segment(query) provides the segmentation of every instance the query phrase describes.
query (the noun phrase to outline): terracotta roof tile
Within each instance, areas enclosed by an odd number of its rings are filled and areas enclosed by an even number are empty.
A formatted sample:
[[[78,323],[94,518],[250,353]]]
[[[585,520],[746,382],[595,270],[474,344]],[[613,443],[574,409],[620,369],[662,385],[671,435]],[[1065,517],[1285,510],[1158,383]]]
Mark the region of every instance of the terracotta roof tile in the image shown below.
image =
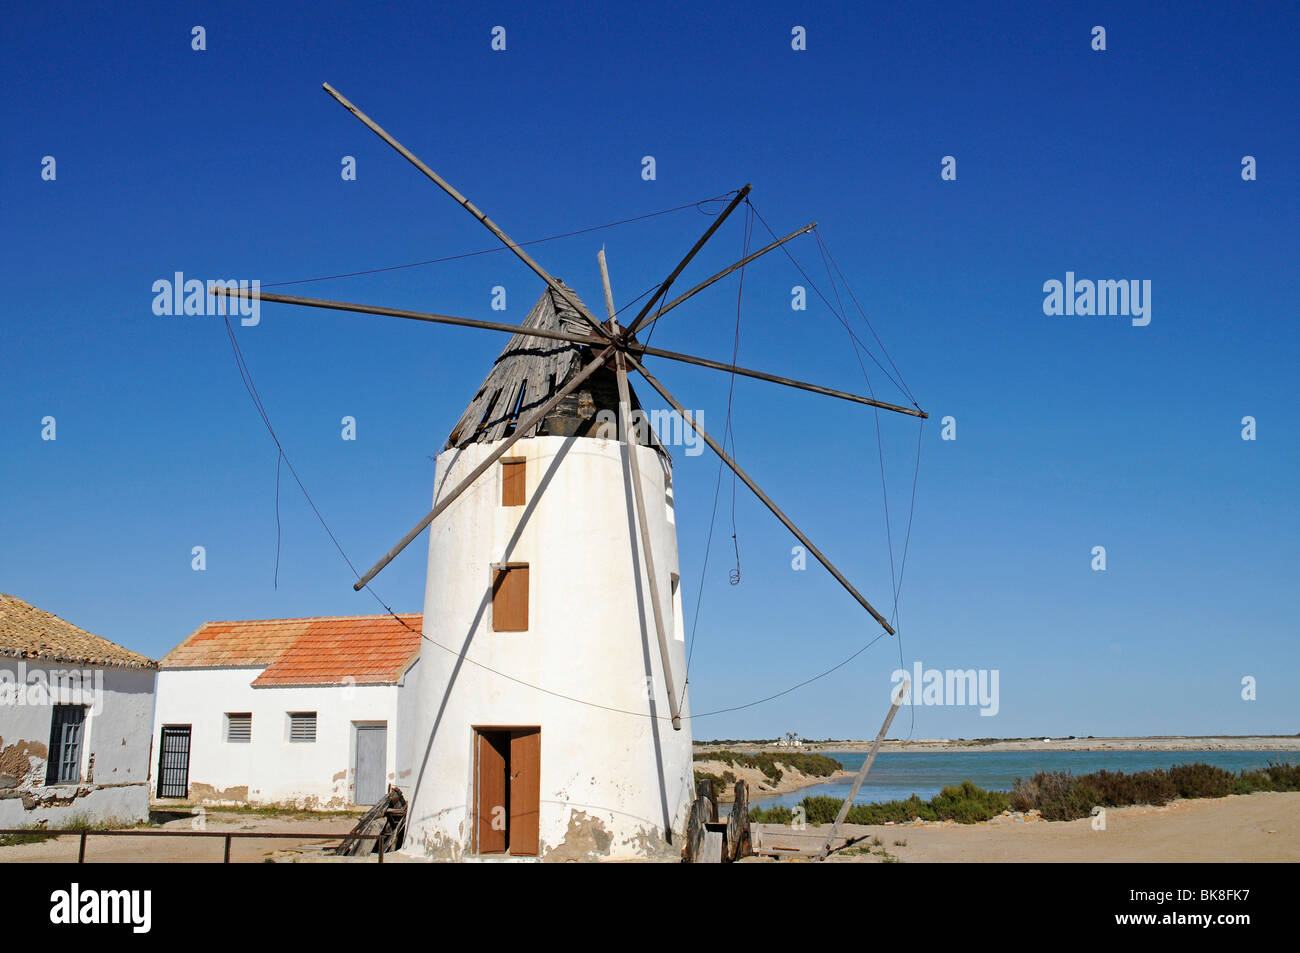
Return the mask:
[[[159,667],[157,662],[83,629],[11,595],[0,594],[0,656],[5,656],[101,666],[153,669]]]
[[[395,684],[419,655],[422,614],[404,614],[395,618],[389,615],[216,622],[206,622],[161,660],[162,669],[267,666],[251,684],[258,686],[342,684]]]

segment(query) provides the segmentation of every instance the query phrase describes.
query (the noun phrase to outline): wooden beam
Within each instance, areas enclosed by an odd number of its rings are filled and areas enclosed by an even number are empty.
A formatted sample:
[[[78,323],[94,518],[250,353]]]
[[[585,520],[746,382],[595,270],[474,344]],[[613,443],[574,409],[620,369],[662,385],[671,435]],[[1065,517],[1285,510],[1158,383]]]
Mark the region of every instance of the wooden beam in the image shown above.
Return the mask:
[[[630,396],[623,354],[619,354],[616,366],[621,424],[624,429],[636,515],[639,526],[654,622],[673,730],[681,730],[681,718],[675,688],[654,562],[653,549],[641,484],[637,442],[630,415]]]
[[[678,306],[691,297],[742,267],[791,240],[812,230],[819,223],[813,222],[749,255],[690,289],[659,309],[652,317],[635,326],[634,331],[648,326],[665,314]]]
[[[598,338],[561,331],[431,313],[337,301],[260,292],[256,295],[260,301],[367,314],[499,331],[513,334],[571,342],[595,348],[604,347],[609,342]],[[662,358],[733,373],[926,419],[929,415],[922,411],[820,386],[682,353],[642,346],[634,342],[628,346],[636,354]],[[211,294],[226,297],[251,298],[255,294],[247,289],[212,288]]]
[[[565,299],[576,312],[587,320],[602,337],[608,339],[612,337],[578,300],[479,209],[445,180],[419,159],[328,83],[323,83],[323,89],[357,118],[468,211],[536,274],[543,279],[553,292]]]
[[[854,598],[858,603],[864,607],[889,634],[895,634],[895,630],[886,620],[811,541],[736,463],[725,451],[698,423],[693,417],[650,372],[645,369],[631,354],[623,354],[625,358],[682,417],[692,428],[795,536]]]
[[[431,313],[381,307],[354,303],[259,292],[255,294],[249,290],[213,288],[211,293],[218,296],[248,298],[256,297],[262,301],[325,309],[395,317],[412,320],[501,331],[513,334],[564,341],[602,348],[608,344],[607,340],[560,331]]]
[[[612,345],[607,347],[581,372],[562,387],[540,407],[518,424],[513,434],[471,471],[468,475],[423,518],[380,560],[352,587],[358,592],[386,566],[484,472],[509,450],[511,446],[547,415],[563,399],[600,368],[615,351]]]
[[[858,773],[848,796],[842,804],[826,841],[818,855],[817,860],[824,860],[832,848],[850,808],[856,799],[867,774],[877,755],[882,742],[896,714],[909,687],[910,681],[905,677],[901,685],[896,698],[885,719],[875,739],[868,755]]]
[[[618,325],[611,285],[605,253],[603,246],[597,256],[610,328],[614,333],[618,333]]]
[[[736,195],[731,202],[718,216],[697,242],[692,247],[664,282],[660,284],[655,293],[643,307],[630,324],[628,330],[628,335],[633,335],[641,325],[645,317],[655,304],[666,292],[676,278],[709,239],[730,215],[739,204],[744,201],[751,190],[751,184],[746,184]]]
[[[929,414],[919,409],[906,407],[813,384],[686,354],[632,344],[629,348],[629,353],[633,352],[646,356],[658,357],[715,369],[825,395],[921,418],[928,418]]]

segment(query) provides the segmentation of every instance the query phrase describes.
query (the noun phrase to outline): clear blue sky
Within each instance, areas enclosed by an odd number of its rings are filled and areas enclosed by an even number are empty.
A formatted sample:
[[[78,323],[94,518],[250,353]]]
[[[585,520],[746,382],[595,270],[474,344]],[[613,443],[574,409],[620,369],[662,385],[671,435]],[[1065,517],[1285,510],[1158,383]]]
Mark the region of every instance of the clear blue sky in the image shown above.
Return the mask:
[[[274,590],[276,452],[242,388],[220,318],[154,316],[152,282],[172,275],[276,282],[429,259],[493,246],[487,232],[319,90],[329,80],[523,241],[680,205],[753,183],[753,202],[780,235],[814,219],[920,403],[928,412],[897,640],[886,638],[833,675],[769,704],[697,721],[696,737],[873,735],[896,665],[999,670],[1000,714],[990,719],[969,708],[917,708],[894,732],[915,737],[1300,731],[1297,480],[1297,22],[1293,5],[1107,4],[696,5],[472,7],[419,4],[46,4],[8,9],[3,37],[3,270],[7,293],[0,364],[0,588],[137,650],[159,657],[204,620],[376,612],[286,474],[281,486],[279,590]],[[428,508],[435,455],[505,340],[487,332],[265,304],[260,326],[236,332],[262,396],[292,460],[353,561],[369,566]],[[697,712],[746,703],[827,669],[880,630],[819,566],[791,570],[791,537],[741,486],[736,512],[743,580],[733,588],[729,482],[724,485],[690,677]],[[738,458],[878,606],[893,607],[873,413],[853,405],[741,379],[733,413]],[[795,268],[778,252],[746,272],[740,362],[860,392],[866,386],[843,329],[814,295],[806,313],[789,308]],[[520,322],[543,286],[506,252],[453,263],[295,286],[288,292]],[[620,304],[661,279],[710,220],[692,210],[533,248],[540,261],[597,306],[596,249],[605,243]],[[1152,322],[1044,315],[1042,284],[1066,275],[1152,281]],[[693,612],[717,472],[714,457],[676,455],[683,590]],[[734,278],[664,319],[654,344],[726,359],[736,324]],[[897,559],[917,445],[913,419],[881,415]],[[728,395],[725,375],[658,361],[659,376],[720,434]],[[376,591],[399,612],[422,609],[424,540],[377,578]],[[683,288],[741,256],[743,222],[737,213],[683,277]],[[804,237],[791,250],[824,286],[816,244]],[[488,309],[493,285],[508,289],[504,316]],[[956,417],[958,440],[941,441],[939,418]],[[507,27],[507,52],[489,49],[493,26]],[[942,156],[956,157],[957,181],[940,181]],[[340,440],[342,416],[357,418],[358,440]],[[207,571],[190,570],[192,546],[206,546]],[[1242,156],[1256,156],[1258,181],[1242,181]],[[1106,52],[1089,48],[1093,25],[1107,28]],[[807,27],[807,51],[791,50],[792,26]],[[357,181],[341,180],[342,156],[357,157]],[[641,180],[641,156],[657,158],[657,180]],[[1244,415],[1258,419],[1258,440],[1240,439]],[[191,50],[192,26],[205,26],[207,51]],[[1240,699],[1245,675],[1258,679],[1257,701]],[[1096,545],[1107,547],[1107,571],[1089,568]],[[44,416],[57,418],[57,441],[40,439]],[[45,155],[55,156],[57,179],[41,180]],[[877,372],[878,395],[900,396]]]

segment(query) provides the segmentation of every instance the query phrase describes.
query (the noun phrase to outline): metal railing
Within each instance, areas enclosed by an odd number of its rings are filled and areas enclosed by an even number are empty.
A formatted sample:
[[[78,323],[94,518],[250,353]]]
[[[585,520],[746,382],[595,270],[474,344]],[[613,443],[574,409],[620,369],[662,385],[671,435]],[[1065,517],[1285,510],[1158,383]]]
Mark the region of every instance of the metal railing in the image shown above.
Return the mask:
[[[43,840],[75,836],[79,837],[78,863],[84,863],[88,836],[143,836],[224,838],[223,863],[230,863],[231,843],[233,838],[291,839],[314,841],[342,841],[352,838],[377,840],[378,862],[382,864],[385,856],[383,833],[369,833],[361,834],[350,832],[338,833],[300,832],[230,832],[208,831],[146,830],[135,829],[121,830],[88,830],[76,831],[44,830],[37,828],[22,828],[18,829],[0,829],[0,835],[22,835],[38,837]]]

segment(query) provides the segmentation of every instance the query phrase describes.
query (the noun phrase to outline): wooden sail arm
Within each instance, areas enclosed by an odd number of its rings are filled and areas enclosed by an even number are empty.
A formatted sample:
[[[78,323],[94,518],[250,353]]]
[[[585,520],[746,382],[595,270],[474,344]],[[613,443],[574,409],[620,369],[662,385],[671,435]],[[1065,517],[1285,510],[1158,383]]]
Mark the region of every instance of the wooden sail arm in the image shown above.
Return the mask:
[[[705,244],[741,202],[745,200],[752,187],[747,183],[735,196],[728,206],[716,217],[714,221],[688,252],[629,324],[627,333],[629,337],[641,327],[647,314],[671,286],[673,282]]]
[[[750,489],[823,566],[858,603],[864,607],[889,634],[895,634],[895,630],[887,621],[771,499],[702,427],[665,387],[630,354],[624,354],[625,360],[669,403],[720,458]]]
[[[690,289],[659,309],[654,315],[641,322],[634,324],[627,334],[628,338],[636,330],[646,327],[696,294],[749,263],[795,238],[807,233],[818,225],[816,221],[777,240],[745,257]]]
[[[681,353],[633,344],[628,347],[628,353],[663,358],[710,368],[787,386],[924,419],[930,415],[918,408],[911,408],[810,383]]]
[[[500,331],[508,333],[575,343],[598,348],[608,345],[609,340],[562,331],[446,315],[354,303],[253,291],[245,289],[215,287],[210,291],[213,295],[238,298],[256,298],[261,301],[332,310],[396,317],[411,320]]]
[[[331,310],[336,310],[499,331],[529,337],[545,338],[599,348],[609,343],[599,338],[562,331],[446,315],[354,303],[227,288],[215,287],[210,291],[213,295],[238,298],[257,298],[262,301]],[[853,402],[923,418],[929,417],[925,412],[834,389],[686,354],[646,346],[633,342],[626,346],[631,354],[662,358],[742,375]]]
[[[529,432],[567,396],[599,369],[615,351],[612,345],[607,347],[585,368],[551,396],[545,403],[519,422],[513,434],[505,440],[487,457],[481,462],[448,494],[436,503],[433,509],[423,518],[382,558],[363,576],[353,585],[354,591],[362,589],[490,467],[522,437]]]
[[[324,83],[322,88],[353,115],[469,212],[535,273],[544,280],[554,293],[560,296],[606,340],[612,339],[612,334],[603,327],[576,297],[572,294],[534,260],[498,226],[462,194],[406,148],[328,83]]]

